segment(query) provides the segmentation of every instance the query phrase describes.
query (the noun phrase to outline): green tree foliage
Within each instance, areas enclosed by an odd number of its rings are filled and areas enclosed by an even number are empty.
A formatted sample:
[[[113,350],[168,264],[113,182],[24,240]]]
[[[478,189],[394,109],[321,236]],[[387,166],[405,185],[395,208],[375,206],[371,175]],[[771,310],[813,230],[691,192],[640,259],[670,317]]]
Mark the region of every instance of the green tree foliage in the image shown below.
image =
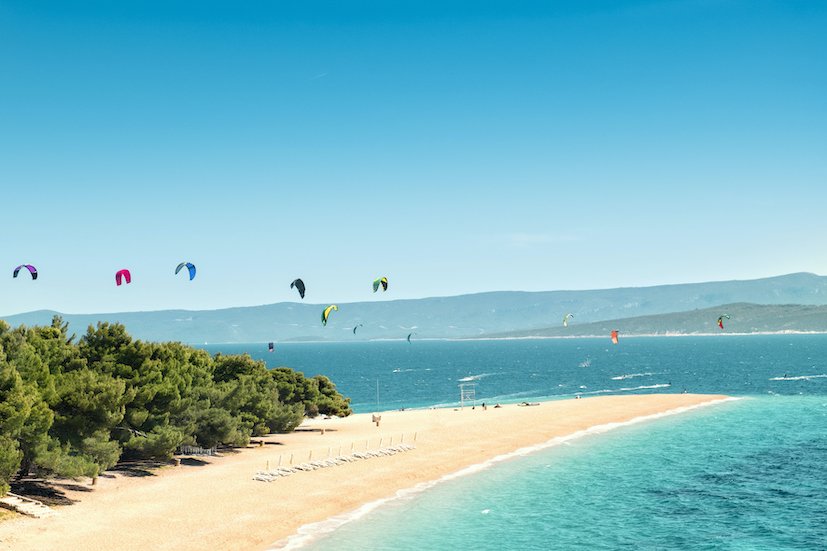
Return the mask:
[[[269,371],[263,362],[252,360],[249,355],[237,356],[223,356],[217,355],[215,359],[216,367],[216,379],[224,381],[220,387],[226,391],[223,400],[223,407],[239,418],[243,429],[252,436],[258,436],[273,432],[285,432],[294,430],[304,418],[307,408],[304,400],[313,390],[313,385],[301,374],[285,368]],[[272,371],[278,371],[279,375],[274,375]]]
[[[92,459],[76,450],[66,443],[61,443],[56,439],[50,439],[47,445],[38,449],[36,460],[31,469],[41,474],[53,473],[57,475],[70,478],[87,477],[93,477],[99,475],[100,467]]]
[[[205,447],[246,445],[251,436],[294,430],[307,415],[349,415],[349,399],[340,395],[331,381],[322,375],[310,378],[287,368],[268,370],[265,364],[246,355],[215,355],[177,343],[150,343],[133,340],[121,324],[100,323],[90,327],[78,341],[59,316],[49,326],[12,328],[0,320],[0,495],[8,489],[8,481],[19,472],[33,472],[71,477],[94,476],[116,464],[123,457],[168,459],[180,445],[189,444]]]
[[[279,393],[279,399],[282,403],[289,404],[303,403],[305,407],[305,416],[314,417],[320,414],[325,415],[347,416],[351,414],[350,399],[343,396],[336,391],[335,385],[326,377],[318,375],[308,379],[301,373],[285,367],[279,367],[269,371],[271,376],[276,382]]]
[[[149,433],[128,439],[124,446],[124,453],[129,453],[136,456],[152,458],[165,459],[172,457],[174,451],[180,446],[188,442],[194,444],[194,438],[190,437],[185,431],[176,427],[169,425],[157,426]]]
[[[305,416],[305,407],[303,403],[297,403],[295,404],[282,404],[278,406],[274,416],[271,420],[269,427],[272,432],[288,432],[292,431],[301,424]]]
[[[8,492],[9,488],[8,482],[11,478],[19,469],[22,458],[22,452],[18,449],[18,445],[17,441],[4,435],[0,435],[0,496],[4,495]]]
[[[109,374],[101,373],[86,368],[61,374],[57,378],[58,401],[53,408],[55,415],[52,431],[60,440],[76,444],[85,438],[101,431],[109,432],[123,419],[127,397],[125,393],[126,385],[124,381],[116,379]]]
[[[19,451],[20,466],[27,470],[33,464],[38,453],[46,449],[50,439],[48,433],[53,421],[53,413],[39,395],[37,388],[25,382],[14,366],[6,363],[0,357],[0,435],[14,440]]]
[[[337,391],[334,383],[328,378],[322,375],[317,375],[312,379],[315,383],[319,392],[319,395],[316,401],[320,414],[343,417],[351,414],[350,403],[350,398],[344,397]]]
[[[209,448],[214,447],[220,444],[243,445],[249,441],[249,435],[244,433],[238,419],[225,410],[218,408],[211,408],[197,412],[195,423],[195,439],[197,444],[202,447]]]

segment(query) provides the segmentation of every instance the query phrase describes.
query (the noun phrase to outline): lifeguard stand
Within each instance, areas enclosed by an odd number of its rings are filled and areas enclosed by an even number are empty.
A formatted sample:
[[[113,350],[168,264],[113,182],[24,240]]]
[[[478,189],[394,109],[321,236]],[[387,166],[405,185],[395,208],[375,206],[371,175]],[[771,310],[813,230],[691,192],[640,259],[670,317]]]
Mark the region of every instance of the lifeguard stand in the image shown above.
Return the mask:
[[[476,399],[475,395],[476,383],[463,383],[459,385],[460,391],[460,405],[462,410],[466,402],[470,402],[474,407],[475,405]]]

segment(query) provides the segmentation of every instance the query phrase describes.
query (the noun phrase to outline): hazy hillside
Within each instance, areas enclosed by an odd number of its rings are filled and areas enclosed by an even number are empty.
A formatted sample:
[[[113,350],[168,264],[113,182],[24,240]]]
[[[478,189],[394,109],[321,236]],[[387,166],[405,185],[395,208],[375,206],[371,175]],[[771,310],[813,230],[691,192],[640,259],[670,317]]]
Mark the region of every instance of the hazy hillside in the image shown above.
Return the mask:
[[[707,334],[797,331],[810,331],[827,332],[827,306],[797,305],[763,305],[743,303],[739,303],[683,312],[627,318],[582,324],[571,322],[568,327],[557,326],[536,330],[506,332],[492,337],[520,337],[609,336],[611,331],[617,329],[623,335]],[[717,318],[726,313],[731,319],[724,319],[724,331],[717,326]]]
[[[763,279],[584,291],[515,292],[496,292],[448,297],[375,302],[341,303],[339,311],[333,313],[327,327],[321,326],[320,317],[323,306],[318,304],[288,303],[207,311],[168,310],[151,312],[63,315],[73,331],[83,333],[88,325],[100,321],[118,321],[124,323],[134,336],[148,340],[178,340],[191,343],[212,342],[248,342],[306,340],[337,340],[401,338],[414,331],[417,338],[430,337],[464,338],[516,332],[553,331],[567,311],[575,314],[571,330],[597,322],[703,309],[733,303],[827,305],[827,277],[804,273],[799,273]],[[21,324],[48,323],[56,312],[38,311],[2,318],[14,325]],[[681,330],[694,332],[696,325],[688,320]],[[352,328],[358,324],[363,324],[354,336]]]

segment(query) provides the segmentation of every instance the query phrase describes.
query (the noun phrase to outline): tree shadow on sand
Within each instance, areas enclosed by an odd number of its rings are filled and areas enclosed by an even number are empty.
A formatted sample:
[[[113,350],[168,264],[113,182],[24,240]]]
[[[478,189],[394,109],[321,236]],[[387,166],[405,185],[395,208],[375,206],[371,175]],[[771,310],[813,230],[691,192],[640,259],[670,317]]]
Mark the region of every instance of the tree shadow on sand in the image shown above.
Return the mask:
[[[74,490],[86,492],[91,491],[91,488],[70,482],[53,481],[25,479],[13,482],[11,485],[11,491],[22,496],[37,500],[48,506],[61,506],[70,505],[78,501],[67,497],[64,490]]]
[[[132,477],[137,477],[156,476],[153,471],[170,463],[168,462],[153,460],[130,460],[118,464],[110,469],[110,472],[114,472],[123,476]]]
[[[200,467],[210,464],[208,462],[198,459],[190,457],[182,457],[180,460],[180,464],[185,466]]]

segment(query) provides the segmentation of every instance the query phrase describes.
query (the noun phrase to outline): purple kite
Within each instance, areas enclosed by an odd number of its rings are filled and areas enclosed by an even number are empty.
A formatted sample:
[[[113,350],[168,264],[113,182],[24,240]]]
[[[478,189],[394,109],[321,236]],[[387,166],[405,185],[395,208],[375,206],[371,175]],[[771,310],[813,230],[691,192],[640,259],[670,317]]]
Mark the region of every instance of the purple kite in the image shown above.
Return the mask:
[[[13,278],[17,278],[18,274],[22,268],[26,268],[30,272],[32,280],[36,280],[38,276],[37,271],[35,267],[31,265],[26,264],[24,265],[20,265],[15,268],[13,272]]]
[[[128,269],[123,269],[118,271],[115,275],[116,285],[120,286],[124,279],[127,284],[131,283],[131,275]]]

